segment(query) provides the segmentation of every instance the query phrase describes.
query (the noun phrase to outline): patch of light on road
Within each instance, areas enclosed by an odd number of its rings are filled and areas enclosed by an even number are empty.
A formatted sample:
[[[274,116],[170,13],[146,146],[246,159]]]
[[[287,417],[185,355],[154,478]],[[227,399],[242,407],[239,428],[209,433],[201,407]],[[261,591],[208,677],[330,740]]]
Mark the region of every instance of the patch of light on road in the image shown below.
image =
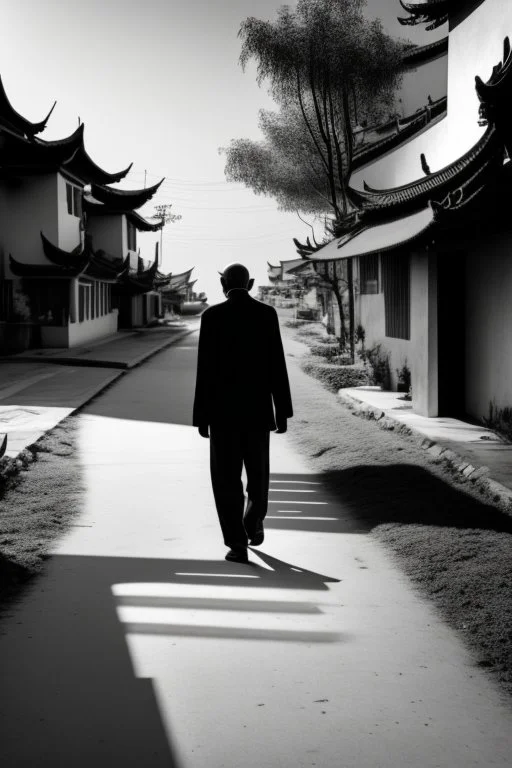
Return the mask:
[[[305,520],[316,521],[334,521],[338,519],[334,517],[324,517],[318,516],[312,517],[314,516],[288,517],[290,516],[285,517],[281,515],[267,515],[266,519],[282,519],[291,520],[295,519],[303,521]]]
[[[316,490],[302,489],[281,488],[278,488],[274,489],[270,489],[275,493],[279,492],[282,493],[314,493],[318,492]]]
[[[258,579],[259,577],[255,575],[240,574],[236,573],[235,574],[221,573],[213,573],[191,572],[176,572],[176,576],[195,577],[202,577],[225,578],[233,578]]]
[[[329,502],[321,501],[305,501],[297,502],[297,500],[287,500],[281,499],[279,500],[269,500],[269,504],[273,504],[292,503],[296,504],[297,503],[311,505],[327,505]]]
[[[278,480],[270,479],[270,484],[284,483],[289,484],[298,484],[317,485],[321,485],[321,483],[312,481],[294,480]]]

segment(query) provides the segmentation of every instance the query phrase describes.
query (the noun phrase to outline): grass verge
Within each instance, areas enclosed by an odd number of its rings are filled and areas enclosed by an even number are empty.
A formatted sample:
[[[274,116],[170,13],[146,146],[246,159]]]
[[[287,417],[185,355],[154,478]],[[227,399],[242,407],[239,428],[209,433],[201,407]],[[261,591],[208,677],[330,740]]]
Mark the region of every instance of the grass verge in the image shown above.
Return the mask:
[[[421,595],[429,599],[442,619],[457,633],[473,655],[475,665],[486,669],[509,696],[512,692],[512,518],[493,505],[484,491],[448,468],[442,460],[426,453],[413,437],[377,428],[376,424],[359,418],[341,404],[337,397],[300,369],[305,349],[286,343],[289,338],[300,339],[283,328],[295,414],[289,425],[290,437],[315,470],[323,473],[326,483],[339,498],[339,513],[345,527],[351,524],[379,540],[387,549]]]
[[[23,583],[41,570],[52,543],[69,525],[79,511],[83,492],[83,486],[77,454],[77,419],[71,416],[21,454],[17,459],[5,461],[0,478],[0,598],[4,603],[11,598]]]

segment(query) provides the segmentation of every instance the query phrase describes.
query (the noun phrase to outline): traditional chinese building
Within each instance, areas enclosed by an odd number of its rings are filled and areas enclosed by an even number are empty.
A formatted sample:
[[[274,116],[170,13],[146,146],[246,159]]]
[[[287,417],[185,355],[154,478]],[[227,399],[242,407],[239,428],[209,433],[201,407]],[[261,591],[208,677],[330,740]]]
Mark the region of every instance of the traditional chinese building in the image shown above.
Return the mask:
[[[55,104],[44,119],[37,123],[30,122],[12,107],[0,79],[0,347],[4,353],[37,346],[68,347],[115,333],[120,323],[130,326],[160,312],[159,294],[153,291],[156,265],[152,271],[140,264],[136,251],[136,230],[155,231],[163,224],[147,222],[136,210],[153,196],[159,185],[144,190],[120,191],[108,186],[125,178],[131,166],[116,173],[109,173],[95,164],[85,149],[83,123],[70,136],[54,141],[45,141],[37,135],[43,132]]]
[[[165,311],[170,314],[187,315],[194,315],[199,314],[207,307],[207,296],[203,293],[195,293],[194,287],[197,280],[190,280],[193,268],[184,272],[173,275],[172,273],[166,276],[168,283],[161,288],[162,303]]]
[[[280,261],[279,265],[275,266],[267,262],[267,271],[269,282],[269,286],[259,286],[258,290],[260,300],[275,306],[282,306],[295,307],[299,312],[307,315],[309,319],[318,319],[325,314],[325,310],[321,286],[321,280],[313,265],[302,258]]]
[[[303,253],[320,265],[324,262],[352,261],[355,281],[356,320],[365,329],[367,346],[378,342],[388,358],[395,385],[396,370],[406,364],[411,370],[414,410],[427,416],[468,414],[478,419],[488,416],[490,402],[502,409],[512,405],[512,261],[510,257],[512,234],[507,206],[511,169],[512,130],[509,102],[512,91],[512,58],[508,36],[512,30],[512,5],[506,0],[426,0],[401,3],[407,15],[400,20],[405,24],[424,23],[430,30],[447,23],[447,113],[389,151],[376,153],[370,162],[354,167],[348,188],[354,211],[344,234],[321,248]]]

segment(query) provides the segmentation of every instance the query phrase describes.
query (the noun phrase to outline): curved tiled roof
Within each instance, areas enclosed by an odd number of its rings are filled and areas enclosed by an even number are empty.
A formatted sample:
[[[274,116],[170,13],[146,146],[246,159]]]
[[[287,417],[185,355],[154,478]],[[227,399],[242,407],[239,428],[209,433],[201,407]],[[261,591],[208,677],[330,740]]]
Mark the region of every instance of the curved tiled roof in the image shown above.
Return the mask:
[[[335,239],[310,256],[309,259],[314,262],[331,261],[382,252],[408,244],[425,234],[434,224],[434,211],[429,204],[414,213],[361,229],[351,238],[344,237]]]
[[[419,64],[425,63],[439,57],[447,54],[448,50],[448,35],[434,42],[421,46],[415,46],[406,51],[403,55],[402,59],[402,63],[405,69],[414,68]]]
[[[153,223],[149,221],[143,217],[135,211],[132,211],[126,214],[127,219],[140,231],[147,232],[154,232],[159,231],[163,227],[165,222],[162,220],[157,221]]]
[[[352,164],[352,170],[356,170],[365,164],[374,160],[404,143],[415,135],[433,120],[445,115],[446,111],[447,98],[443,97],[428,105],[416,113],[400,120],[390,121],[373,129],[377,133],[389,129],[392,125],[396,125],[397,129],[394,133],[370,143],[361,145],[354,150]]]
[[[28,264],[15,259],[9,253],[9,266],[14,275],[21,277],[32,278],[71,278],[76,277],[84,271],[89,261],[89,256],[85,254],[82,261],[71,266],[60,266],[56,264]]]
[[[443,196],[448,190],[449,186],[459,186],[476,172],[478,168],[486,165],[498,156],[503,157],[503,145],[492,125],[474,146],[462,157],[440,170],[406,185],[391,189],[376,190],[365,184],[365,191],[356,190],[350,187],[349,194],[354,203],[365,213],[384,211],[395,208],[406,210],[416,209],[426,204],[427,200],[436,192],[436,197]]]
[[[85,248],[81,243],[69,252],[54,245],[41,231],[40,234],[44,253],[47,259],[55,265],[62,266],[71,267],[83,261]]]
[[[83,142],[83,133],[84,127],[82,123],[71,135],[62,139],[51,141],[46,141],[36,138],[28,140],[9,130],[2,130],[2,143],[0,151],[0,164],[4,172],[19,173],[30,171],[43,172],[50,170],[58,170],[64,163],[72,158]]]
[[[103,185],[118,182],[126,177],[131,168],[133,163],[123,170],[116,173],[109,173],[96,164],[89,155],[82,144],[71,159],[67,161],[63,164],[63,168],[80,179],[85,184],[99,184]]]
[[[450,0],[418,0],[415,2],[400,0],[400,4],[405,11],[409,14],[407,17],[398,17],[399,23],[403,25],[414,25],[422,23],[429,23],[425,30],[432,30],[449,20],[448,19]]]
[[[44,119],[38,122],[31,122],[18,113],[12,106],[5,91],[1,77],[0,78],[0,125],[5,123],[7,127],[22,135],[33,138],[35,134],[42,132],[46,127],[48,120],[51,115],[56,104],[55,102]]]
[[[164,180],[163,178],[161,181],[151,187],[135,190],[125,190],[113,189],[107,186],[96,184],[91,184],[91,193],[93,198],[108,207],[110,211],[117,212],[125,212],[139,208],[152,198]]]

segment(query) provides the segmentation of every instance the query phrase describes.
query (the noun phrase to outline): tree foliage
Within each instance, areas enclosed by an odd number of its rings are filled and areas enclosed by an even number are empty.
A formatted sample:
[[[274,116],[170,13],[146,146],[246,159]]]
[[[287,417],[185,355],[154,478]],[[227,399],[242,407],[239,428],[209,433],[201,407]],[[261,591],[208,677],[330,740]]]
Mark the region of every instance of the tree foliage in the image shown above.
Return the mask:
[[[286,104],[278,111],[261,110],[259,114],[259,126],[264,138],[260,141],[245,139],[233,139],[228,148],[220,150],[226,154],[225,174],[229,181],[243,183],[257,194],[272,197],[277,201],[280,210],[292,212],[299,211],[305,214],[323,214],[330,210],[329,188],[320,157],[302,119],[299,108],[292,104]]]
[[[242,22],[239,34],[242,42],[240,62],[244,69],[251,60],[256,62],[258,84],[266,83],[279,108],[279,112],[261,111],[259,118],[264,140],[234,139],[226,150],[226,175],[229,180],[242,182],[255,192],[275,198],[281,209],[311,214],[328,213],[327,234],[338,235],[352,227],[358,219],[347,194],[353,154],[353,128],[364,121],[377,121],[393,107],[394,93],[400,82],[403,52],[410,47],[409,43],[389,37],[378,20],[370,21],[363,16],[364,0],[298,0],[296,7],[281,5],[275,21],[266,21],[251,17]],[[352,358],[354,353],[354,301],[352,267],[350,262],[345,279],[325,269],[324,280],[331,286],[339,307],[343,341],[345,325],[342,294],[346,289],[349,300],[349,341]]]
[[[242,41],[240,61],[244,68],[251,59],[256,61],[258,83],[266,82],[274,99],[282,109],[278,116],[273,113],[272,126],[268,125],[268,113],[259,116],[266,138],[264,145],[256,148],[253,143],[240,145],[232,144],[230,150],[271,150],[280,154],[283,150],[283,142],[278,142],[275,129],[289,124],[291,116],[300,117],[301,127],[297,132],[301,138],[300,152],[283,152],[288,164],[306,164],[319,170],[316,186],[326,198],[324,210],[329,210],[337,219],[346,216],[350,208],[346,192],[351,167],[353,140],[352,127],[367,118],[375,119],[390,107],[400,76],[400,64],[406,43],[392,39],[383,30],[379,20],[369,21],[363,15],[364,0],[298,0],[295,10],[285,5],[278,10],[276,21],[265,21],[250,17],[242,23],[239,34]],[[259,162],[263,159],[260,151],[251,156]],[[264,192],[264,183],[258,190]]]

